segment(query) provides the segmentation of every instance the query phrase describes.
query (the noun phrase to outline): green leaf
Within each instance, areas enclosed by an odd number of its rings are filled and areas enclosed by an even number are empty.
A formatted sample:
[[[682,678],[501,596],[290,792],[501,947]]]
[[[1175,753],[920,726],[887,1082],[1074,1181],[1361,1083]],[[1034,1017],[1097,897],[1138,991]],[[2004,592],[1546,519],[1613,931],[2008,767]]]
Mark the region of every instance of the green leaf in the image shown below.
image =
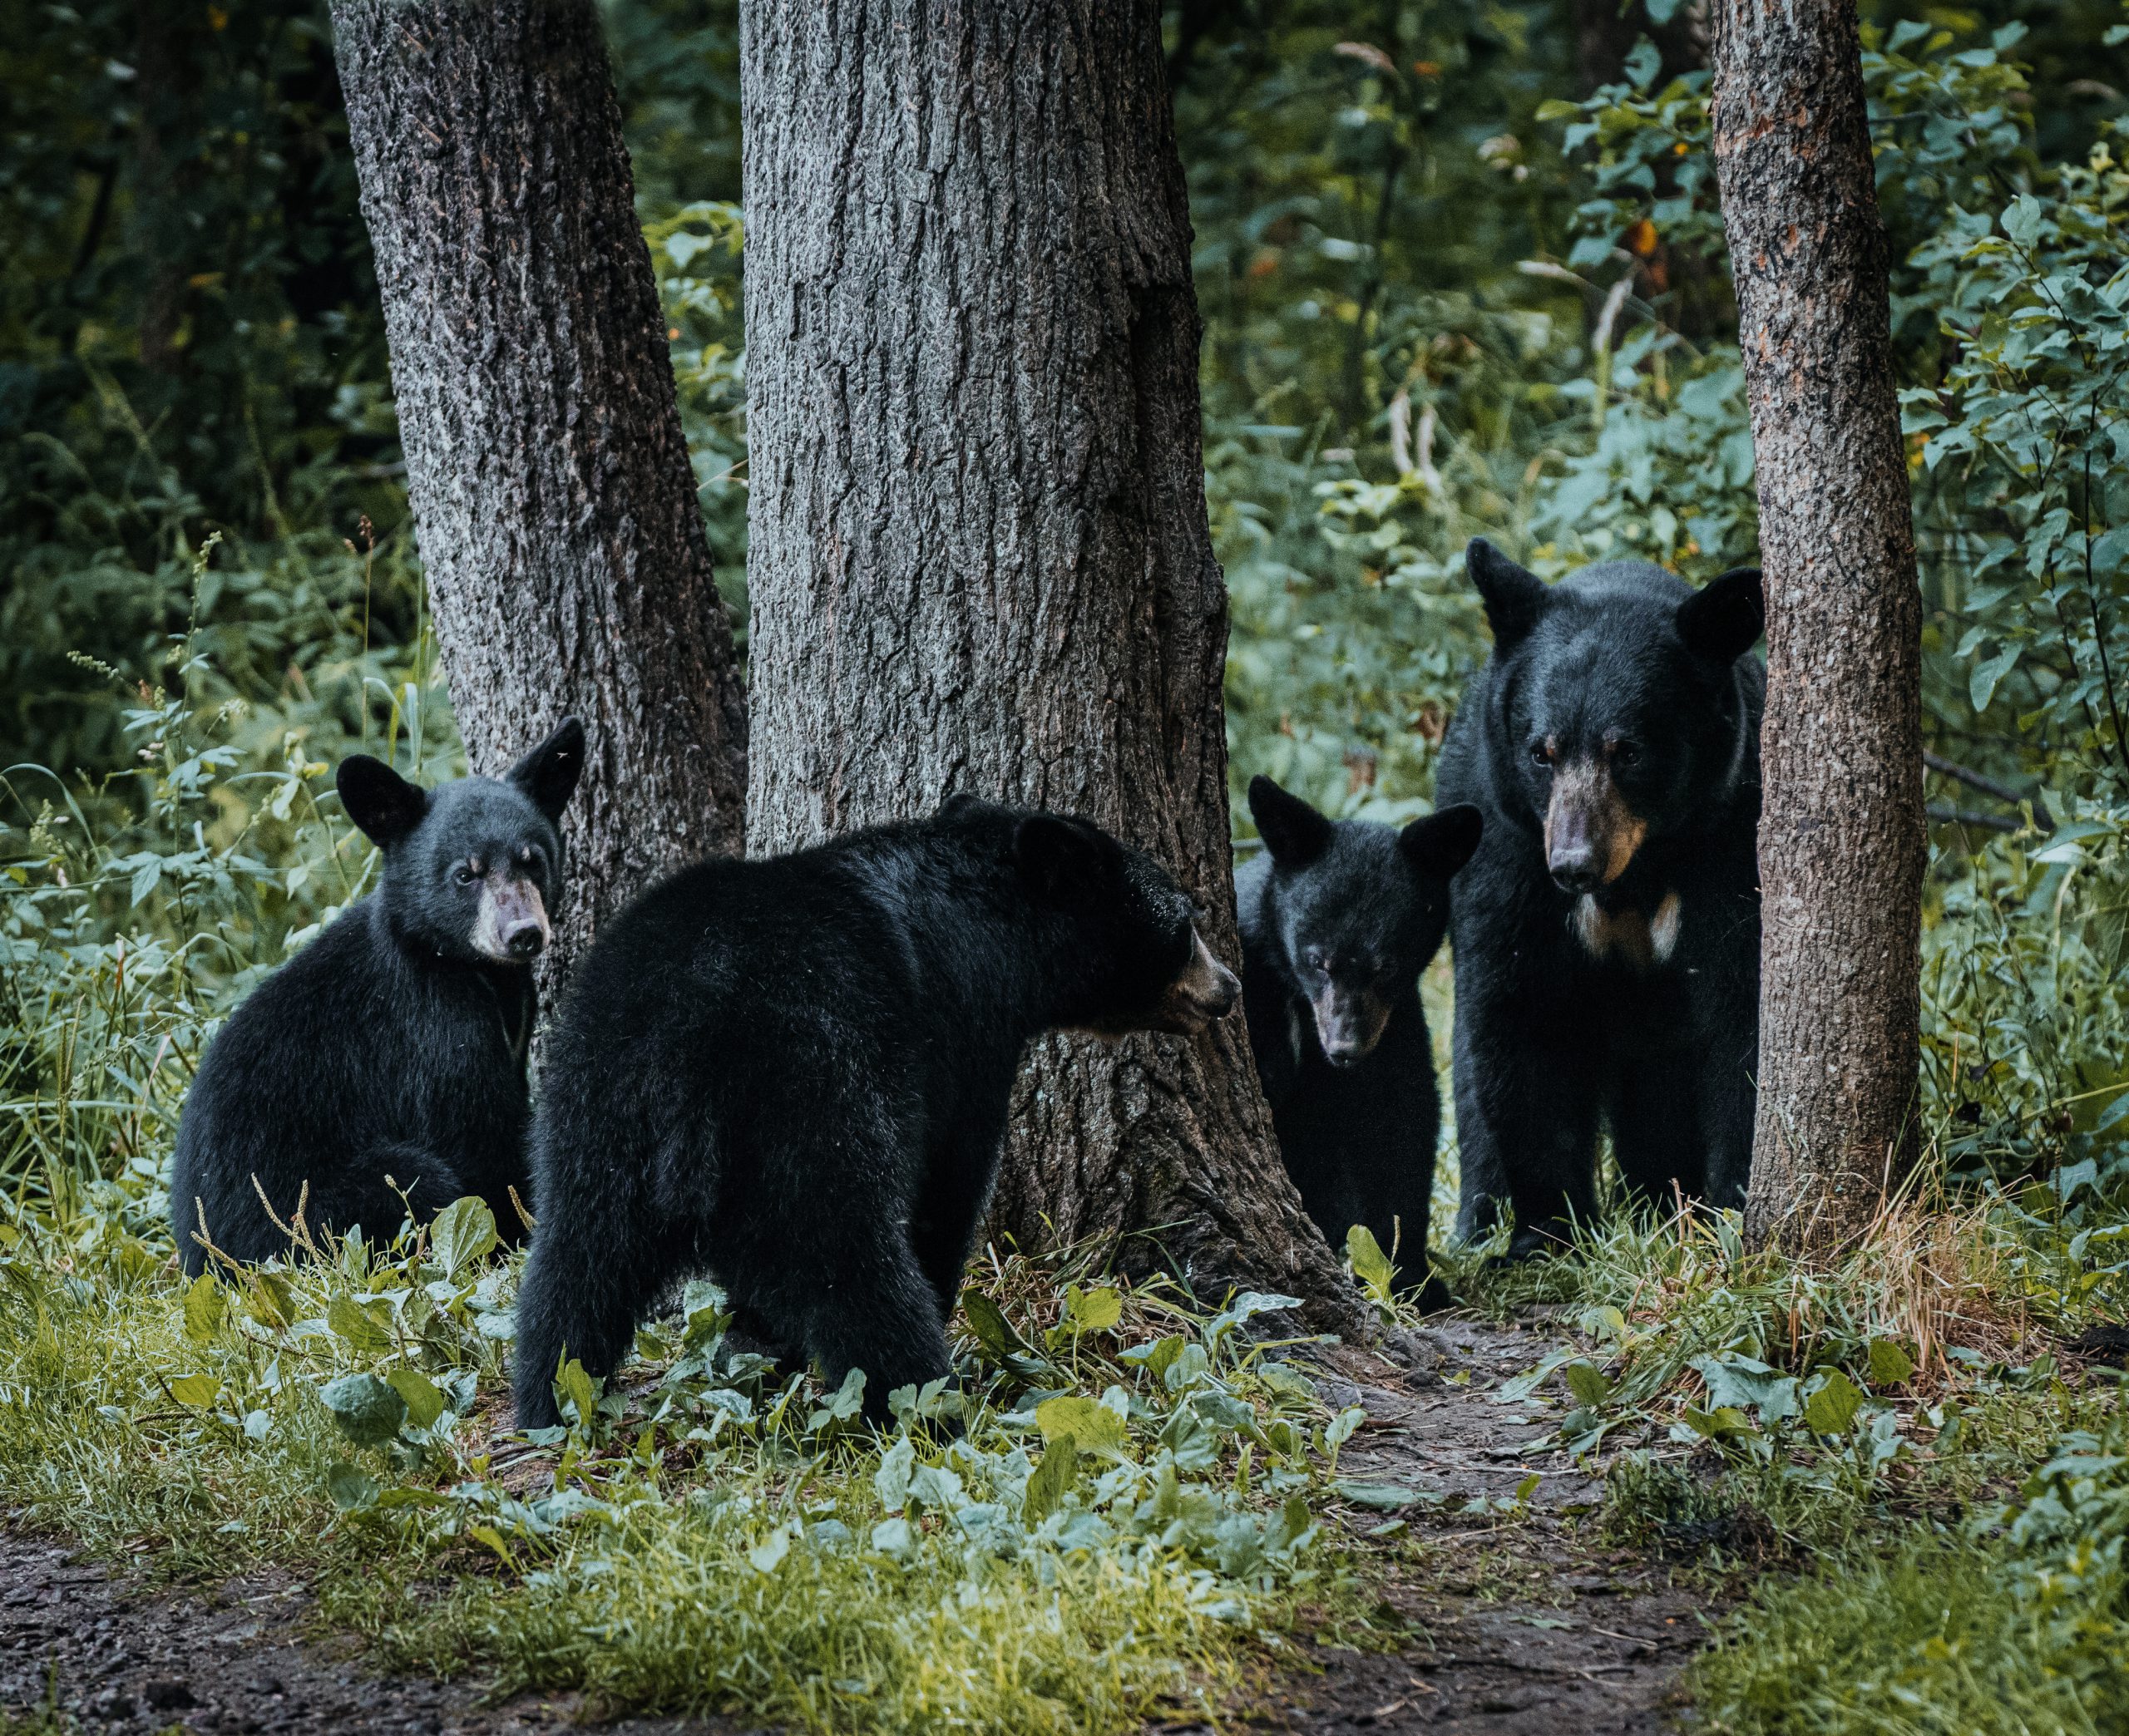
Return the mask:
[[[207,1343],[219,1334],[227,1314],[227,1295],[217,1279],[212,1273],[202,1273],[184,1291],[182,1310],[185,1336],[195,1343]]]
[[[1075,1438],[1067,1432],[1049,1440],[1045,1452],[1028,1481],[1024,1497],[1022,1522],[1028,1529],[1034,1529],[1058,1508],[1076,1480],[1079,1456]]]
[[[1084,1292],[1076,1285],[1067,1287],[1064,1324],[1074,1338],[1089,1332],[1108,1330],[1119,1323],[1123,1305],[1121,1294],[1113,1288],[1104,1287]]]
[[[780,1525],[759,1543],[748,1550],[748,1559],[757,1571],[765,1574],[773,1572],[782,1562],[788,1553],[795,1527],[788,1523]]]
[[[1986,711],[1999,683],[2018,663],[2023,646],[2015,642],[2000,648],[1997,653],[1977,663],[1969,676],[1969,701],[1977,714]]]
[[[1871,1339],[1868,1355],[1868,1378],[1874,1388],[1900,1385],[1911,1379],[1916,1366],[1901,1345],[1889,1339]]]
[[[1046,1400],[1036,1408],[1036,1423],[1046,1444],[1069,1437],[1087,1450],[1108,1452],[1121,1452],[1126,1439],[1125,1421],[1109,1408],[1084,1397],[1066,1395]]]
[[[431,1247],[447,1276],[455,1276],[462,1268],[485,1258],[499,1245],[495,1218],[485,1201],[475,1196],[460,1197],[437,1216],[431,1230]]]
[[[1838,1369],[1828,1370],[1817,1387],[1805,1399],[1803,1413],[1805,1427],[1816,1435],[1827,1436],[1840,1434],[1849,1428],[1863,1401],[1863,1394],[1845,1374]]]
[[[1332,1485],[1336,1493],[1349,1503],[1377,1511],[1393,1511],[1415,1504],[1439,1504],[1444,1498],[1440,1492],[1423,1490],[1396,1483],[1379,1483],[1340,1480]]]
[[[574,1407],[574,1419],[580,1427],[588,1426],[595,1414],[601,1383],[595,1382],[578,1359],[572,1357],[561,1364],[553,1383],[557,1402],[566,1416]]]
[[[2021,193],[2013,199],[2003,214],[2002,223],[2004,232],[2020,248],[2031,249],[2038,238],[2044,223],[2044,211],[2040,201],[2029,193]]]
[[[215,1403],[220,1390],[220,1383],[214,1377],[205,1374],[191,1374],[169,1382],[170,1394],[180,1403],[195,1409],[210,1409]]]
[[[1601,1371],[1588,1361],[1575,1361],[1565,1364],[1561,1371],[1567,1385],[1579,1404],[1592,1408],[1601,1406],[1610,1395],[1613,1383]]]
[[[1694,1433],[1704,1438],[1719,1438],[1740,1435],[1751,1435],[1758,1432],[1751,1419],[1742,1411],[1731,1406],[1718,1406],[1707,1412],[1687,1405],[1682,1409],[1682,1420]]]
[[[971,1286],[965,1290],[961,1299],[963,1314],[971,1332],[995,1363],[1024,1378],[1048,1366],[1046,1359],[1015,1331],[994,1300]]]
[[[1384,1252],[1370,1229],[1366,1225],[1356,1224],[1349,1228],[1346,1241],[1346,1252],[1355,1275],[1376,1300],[1388,1300],[1394,1280],[1395,1270],[1388,1256]]]
[[[391,1350],[394,1343],[390,1330],[367,1308],[348,1295],[335,1298],[328,1310],[327,1323],[333,1333],[358,1353],[366,1355],[381,1355]]]
[[[294,1324],[298,1316],[291,1284],[283,1274],[255,1270],[249,1275],[248,1311],[257,1323],[273,1329],[285,1329]]]
[[[408,1366],[390,1370],[384,1378],[405,1403],[408,1420],[414,1428],[427,1428],[436,1421],[446,1407],[443,1394],[425,1374]]]
[[[399,1392],[373,1374],[361,1373],[341,1377],[320,1388],[319,1394],[344,1437],[358,1447],[380,1447],[396,1437],[408,1409]]]
[[[380,1490],[376,1480],[348,1461],[338,1461],[328,1469],[326,1477],[327,1490],[336,1508],[343,1512],[354,1512],[375,1506]]]

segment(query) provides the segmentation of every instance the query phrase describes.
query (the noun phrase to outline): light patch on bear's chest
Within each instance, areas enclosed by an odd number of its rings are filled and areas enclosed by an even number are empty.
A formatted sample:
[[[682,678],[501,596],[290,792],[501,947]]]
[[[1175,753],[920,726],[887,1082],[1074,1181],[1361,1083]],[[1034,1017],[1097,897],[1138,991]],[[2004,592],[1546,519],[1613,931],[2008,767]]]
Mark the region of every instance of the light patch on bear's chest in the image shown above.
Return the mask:
[[[1620,963],[1642,972],[1668,962],[1675,952],[1682,921],[1682,906],[1677,892],[1667,891],[1651,916],[1635,909],[1606,912],[1592,896],[1585,895],[1576,902],[1571,919],[1571,927],[1586,951],[1594,959]]]

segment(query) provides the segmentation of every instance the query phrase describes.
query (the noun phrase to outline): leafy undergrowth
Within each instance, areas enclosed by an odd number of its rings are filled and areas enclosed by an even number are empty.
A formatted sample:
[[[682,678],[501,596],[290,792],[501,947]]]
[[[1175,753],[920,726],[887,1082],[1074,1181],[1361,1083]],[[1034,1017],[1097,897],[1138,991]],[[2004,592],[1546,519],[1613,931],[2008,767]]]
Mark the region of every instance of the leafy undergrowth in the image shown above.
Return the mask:
[[[1744,1248],[1734,1217],[1687,1213],[1664,1222],[1617,1217],[1556,1258],[1508,1269],[1470,1260],[1452,1274],[1465,1299],[1496,1314],[1549,1304],[1580,1337],[1496,1395],[1508,1403],[1558,1394],[1560,1443],[1608,1466],[1600,1527],[1615,1543],[1662,1551],[1743,1597],[1687,1679],[1706,1729],[1760,1735],[2119,1729],[2129,1714],[2128,1432],[2114,1369],[2082,1368],[2065,1341],[2123,1317],[2129,1178],[2087,1162],[2019,1189],[1958,1199],[1938,1191],[1894,1205],[1849,1255],[1820,1268]]]
[[[1158,1283],[1134,1288],[1005,1260],[965,1299],[958,1383],[895,1394],[899,1428],[877,1435],[858,1423],[859,1376],[835,1393],[734,1344],[720,1294],[695,1284],[679,1311],[643,1333],[623,1379],[603,1393],[571,1364],[561,1378],[568,1426],[524,1437],[508,1430],[504,1371],[517,1258],[498,1252],[487,1208],[469,1200],[390,1249],[350,1240],[286,1266],[182,1281],[146,1225],[157,1196],[144,1187],[124,1212],[83,1220],[71,1241],[25,1217],[0,1260],[0,1498],[25,1517],[160,1574],[211,1579],[266,1564],[299,1571],[313,1584],[324,1620],[363,1635],[388,1665],[488,1672],[500,1688],[578,1689],[600,1709],[743,1710],[749,1718],[822,1729],[946,1728],[1004,1732],[1126,1730],[1164,1707],[1210,1710],[1281,1638],[1298,1604],[1335,1610],[1358,1588],[1355,1557],[1321,1544],[1340,1448],[1361,1414],[1330,1412],[1280,1344],[1245,1328],[1287,1300],[1247,1294],[1208,1314]]]

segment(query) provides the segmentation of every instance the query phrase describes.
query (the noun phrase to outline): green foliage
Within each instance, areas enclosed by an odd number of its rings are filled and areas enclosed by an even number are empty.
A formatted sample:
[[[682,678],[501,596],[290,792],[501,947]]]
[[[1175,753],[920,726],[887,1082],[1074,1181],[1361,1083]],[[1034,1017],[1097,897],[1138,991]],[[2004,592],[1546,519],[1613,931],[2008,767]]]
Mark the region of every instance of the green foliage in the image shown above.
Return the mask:
[[[1305,1375],[1240,1327],[1292,1299],[1247,1294],[1214,1315],[1192,1311],[1163,1285],[1134,1289],[1008,1267],[985,1314],[1015,1344],[1055,1350],[1035,1385],[974,1335],[961,1343],[959,1378],[890,1395],[901,1427],[877,1438],[856,1423],[862,1375],[834,1393],[729,1342],[731,1314],[714,1285],[690,1284],[679,1311],[638,1334],[638,1360],[602,1395],[573,1364],[563,1374],[570,1425],[514,1438],[493,1424],[520,1258],[492,1261],[485,1207],[468,1200],[389,1245],[324,1244],[287,1265],[176,1278],[156,1230],[118,1215],[83,1215],[64,1240],[32,1221],[0,1255],[0,1499],[96,1546],[145,1541],[165,1571],[277,1563],[310,1571],[328,1613],[373,1635],[388,1659],[484,1664],[511,1688],[579,1689],[610,1709],[736,1710],[816,1729],[950,1726],[1001,1732],[1135,1729],[1156,1697],[1208,1709],[1249,1646],[1269,1646],[1297,1600],[1342,1596],[1353,1566],[1321,1543],[1316,1507],[1335,1496],[1337,1449],[1360,1418],[1329,1413]],[[443,1600],[403,1598],[408,1583],[444,1575],[455,1589]]]
[[[1925,1531],[1880,1554],[1851,1550],[1836,1569],[1803,1584],[1765,1585],[1692,1673],[1703,1713],[1712,1729],[1736,1733],[1850,1733],[1896,1729],[1922,1733],[2104,1732],[2129,1719],[2129,1680],[2120,1663],[2129,1635],[2129,1586],[2121,1551],[2129,1526],[2129,1449],[2118,1408],[2098,1429],[2067,1432],[2010,1503],[1983,1512],[1961,1532]]]

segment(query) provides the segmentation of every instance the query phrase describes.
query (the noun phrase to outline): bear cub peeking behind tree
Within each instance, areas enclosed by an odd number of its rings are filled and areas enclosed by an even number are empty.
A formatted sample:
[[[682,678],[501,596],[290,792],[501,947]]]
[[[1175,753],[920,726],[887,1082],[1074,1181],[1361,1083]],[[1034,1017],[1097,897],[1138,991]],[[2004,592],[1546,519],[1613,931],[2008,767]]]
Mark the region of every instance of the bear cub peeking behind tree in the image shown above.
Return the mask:
[[[1680,1194],[1741,1206],[1749,1172],[1756,1100],[1760,908],[1756,843],[1761,797],[1758,743],[1765,674],[1751,650],[1763,628],[1758,570],[1729,571],[1698,590],[1654,565],[1628,560],[1591,565],[1551,587],[1479,540],[1470,543],[1466,562],[1494,635],[1491,658],[1467,691],[1441,752],[1437,800],[1474,802],[1484,812],[1484,839],[1451,896],[1455,1001],[1455,1083],[1461,1175],[1459,1230],[1468,1239],[1490,1228],[1504,1199],[1515,1210],[1512,1258],[1534,1253],[1593,1215],[1600,1119],[1630,1196],[1662,1206]]]
[[[186,1273],[197,1275],[208,1258],[196,1235],[202,1221],[215,1246],[239,1260],[258,1261],[289,1250],[266,1206],[287,1224],[301,1202],[307,1228],[389,1239],[411,1209],[424,1219],[463,1195],[483,1197],[506,1235],[517,1222],[508,1191],[525,1180],[526,1052],[536,1013],[531,964],[546,944],[561,880],[562,850],[557,824],[583,769],[584,731],[571,718],[501,780],[468,777],[427,793],[373,757],[354,755],[339,765],[335,780],[347,816],[383,851],[379,883],[250,994],[211,1042],[181,1114],[170,1191],[173,1226]]]
[[[1154,862],[1087,821],[956,796],[930,819],[878,826],[779,859],[702,861],[664,880],[606,925],[583,962],[547,1043],[531,1145],[538,1222],[516,1308],[516,1396],[521,1427],[558,1422],[553,1381],[566,1357],[603,1377],[627,1354],[637,1320],[676,1279],[704,1271],[726,1286],[740,1327],[787,1357],[811,1356],[832,1384],[863,1369],[865,1415],[884,1422],[892,1391],[949,1374],[946,1323],[1000,1160],[1013,1079],[1029,1042],[1047,1031],[1198,1033],[1232,1009],[1239,985],[1197,935],[1191,903]]]
[[[1336,1245],[1354,1224],[1366,1225],[1386,1253],[1395,1247],[1401,1271],[1422,1281],[1421,1307],[1448,1306],[1447,1290],[1429,1273],[1426,1251],[1440,1111],[1430,1039],[1417,987],[1420,976],[1448,929],[1450,880],[1479,846],[1482,821],[1475,806],[1452,806],[1403,826],[1332,820],[1262,775],[1251,781],[1247,800],[1265,851],[1237,873],[1237,907],[1243,947],[1243,1003],[1254,1056],[1287,1168],[1311,1216]]]

